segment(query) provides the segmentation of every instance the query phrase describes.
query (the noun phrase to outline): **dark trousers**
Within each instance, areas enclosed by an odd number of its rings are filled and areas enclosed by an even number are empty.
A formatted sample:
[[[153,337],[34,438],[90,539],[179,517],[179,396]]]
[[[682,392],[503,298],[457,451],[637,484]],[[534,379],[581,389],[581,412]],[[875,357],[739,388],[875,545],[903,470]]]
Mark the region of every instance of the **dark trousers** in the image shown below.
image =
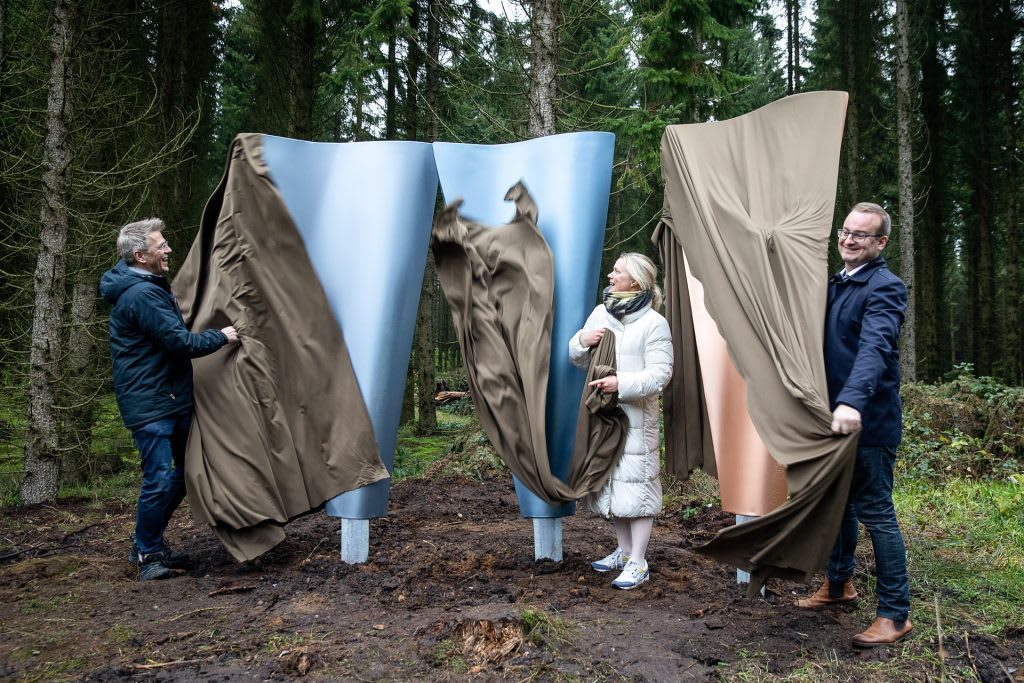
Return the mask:
[[[140,454],[143,478],[137,506],[135,543],[140,555],[160,551],[164,544],[163,532],[173,513],[185,496],[184,469],[184,457],[191,420],[191,413],[183,413],[178,415],[148,423],[133,430],[132,434]]]
[[[905,547],[894,509],[892,497],[895,450],[887,447],[867,447],[858,449],[849,498],[837,538],[830,557],[826,572],[835,597],[842,595],[842,584],[853,576],[859,527],[858,522],[863,523],[871,538],[875,558],[876,572],[877,615],[900,623],[908,618],[910,602]]]

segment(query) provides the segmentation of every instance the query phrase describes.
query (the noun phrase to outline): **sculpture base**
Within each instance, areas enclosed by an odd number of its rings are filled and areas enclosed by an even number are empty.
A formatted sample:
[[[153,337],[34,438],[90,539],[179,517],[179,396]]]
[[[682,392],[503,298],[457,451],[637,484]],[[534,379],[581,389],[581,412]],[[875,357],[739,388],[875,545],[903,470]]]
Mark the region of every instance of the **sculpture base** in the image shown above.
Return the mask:
[[[558,562],[563,560],[562,537],[562,517],[554,518],[533,518],[535,555],[535,560],[550,560]]]
[[[750,580],[750,574],[744,570],[737,569],[737,584],[749,584]],[[758,518],[756,516],[744,515],[736,515],[736,524],[738,525]],[[765,596],[765,590],[763,586],[761,590],[761,595]]]
[[[352,564],[359,564],[367,562],[369,546],[369,519],[353,519],[341,518],[340,561]]]

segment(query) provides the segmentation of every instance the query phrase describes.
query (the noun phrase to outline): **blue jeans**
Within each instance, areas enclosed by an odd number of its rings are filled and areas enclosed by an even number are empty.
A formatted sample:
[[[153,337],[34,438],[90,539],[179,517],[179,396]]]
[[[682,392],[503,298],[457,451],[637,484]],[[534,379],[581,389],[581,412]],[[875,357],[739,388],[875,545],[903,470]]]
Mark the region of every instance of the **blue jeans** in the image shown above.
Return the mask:
[[[191,412],[150,422],[133,430],[132,435],[140,454],[143,478],[137,507],[135,543],[139,553],[146,554],[161,550],[164,544],[164,531],[173,513],[185,496],[184,469],[184,457],[191,421]]]
[[[887,447],[865,447],[858,449],[849,497],[840,528],[826,571],[833,597],[841,596],[843,583],[854,575],[855,563],[855,552],[858,540],[858,521],[864,524],[871,538],[875,558],[877,606],[877,616],[901,622],[908,618],[910,602],[905,547],[894,509],[892,497],[895,450]]]

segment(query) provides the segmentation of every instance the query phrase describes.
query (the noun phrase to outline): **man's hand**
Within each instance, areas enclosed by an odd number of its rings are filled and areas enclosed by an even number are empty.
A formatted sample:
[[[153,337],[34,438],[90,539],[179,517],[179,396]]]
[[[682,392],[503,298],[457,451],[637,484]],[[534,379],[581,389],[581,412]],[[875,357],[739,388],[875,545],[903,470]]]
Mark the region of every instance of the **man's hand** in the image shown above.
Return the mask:
[[[595,347],[601,340],[605,333],[605,327],[592,330],[585,330],[580,335],[580,339],[582,344],[587,347]]]
[[[619,383],[616,375],[608,375],[608,376],[598,379],[590,383],[589,386],[599,388],[604,393],[615,393],[618,389]]]
[[[227,338],[229,344],[234,344],[239,342],[239,336],[237,330],[233,326],[229,326],[220,330]]]
[[[831,427],[832,432],[838,434],[851,434],[860,431],[862,427],[861,420],[861,415],[859,411],[845,404],[839,404],[833,413],[833,417]]]

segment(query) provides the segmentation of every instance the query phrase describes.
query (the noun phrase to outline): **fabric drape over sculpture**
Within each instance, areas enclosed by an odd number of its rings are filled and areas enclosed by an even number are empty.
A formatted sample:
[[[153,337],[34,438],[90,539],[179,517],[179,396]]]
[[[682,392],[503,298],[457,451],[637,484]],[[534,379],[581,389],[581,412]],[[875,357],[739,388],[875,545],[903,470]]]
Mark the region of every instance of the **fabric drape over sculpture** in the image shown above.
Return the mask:
[[[519,480],[547,503],[570,502],[601,489],[625,446],[627,423],[624,412],[616,404],[616,398],[586,386],[580,406],[575,445],[568,484],[552,474],[547,454],[545,410],[551,348],[553,285],[553,262],[551,253],[537,225],[537,206],[522,183],[516,184],[505,197],[516,203],[516,214],[508,225],[488,228],[458,216],[459,201],[444,209],[435,223],[433,249],[439,279],[453,315],[476,413],[493,446]],[[593,353],[587,382],[615,371],[614,335],[605,335],[611,343],[599,345]],[[555,349],[554,353],[567,353],[567,349]]]
[[[283,524],[324,504],[329,498],[388,477],[341,332],[310,262],[303,241],[262,160],[260,135],[238,135],[232,146],[225,176],[206,206],[198,236],[175,282],[175,293],[187,325],[194,330],[235,325],[242,340],[237,348],[194,361],[196,408],[186,456],[187,490],[193,517],[211,526],[237,561],[254,558],[284,539]]]
[[[725,529],[698,551],[751,572],[751,594],[772,576],[806,580],[824,566],[833,543],[849,489],[857,437],[837,437],[830,432],[831,415],[825,381],[822,344],[827,276],[827,246],[831,228],[847,94],[841,92],[818,92],[789,97],[739,118],[715,123],[669,126],[662,137],[662,168],[665,185],[665,215],[656,235],[665,263],[667,288],[675,302],[668,309],[674,337],[683,336],[686,325],[680,303],[687,298],[683,257],[705,289],[705,305],[728,344],[730,356],[749,387],[748,406],[755,427],[774,458],[786,466],[790,498],[781,508],[750,522]],[[678,410],[691,408],[676,404],[665,423],[684,420]],[[677,442],[668,440],[669,457],[678,459]],[[676,364],[693,361],[677,357]]]

